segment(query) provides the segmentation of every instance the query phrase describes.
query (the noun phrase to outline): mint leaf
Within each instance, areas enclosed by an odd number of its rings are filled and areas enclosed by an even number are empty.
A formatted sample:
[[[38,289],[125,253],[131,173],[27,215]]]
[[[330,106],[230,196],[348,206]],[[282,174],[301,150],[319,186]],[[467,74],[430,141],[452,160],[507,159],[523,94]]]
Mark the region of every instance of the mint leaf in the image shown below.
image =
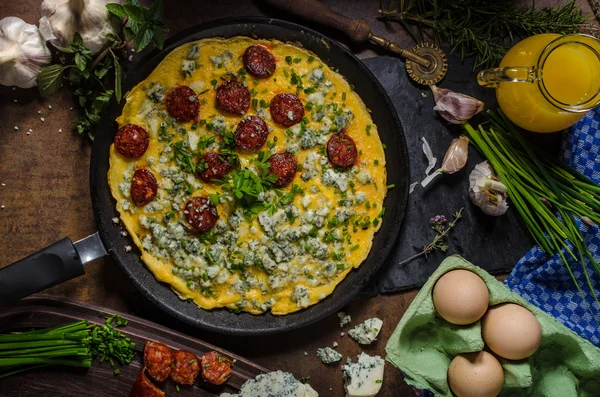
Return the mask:
[[[143,12],[140,6],[138,5],[127,4],[124,6],[124,10],[128,17],[136,22],[142,22],[144,21],[144,17]]]
[[[158,48],[162,50],[164,46],[164,35],[163,30],[162,28],[158,26],[154,26],[153,31],[154,32],[153,36],[153,40],[157,48]]]
[[[122,69],[118,59],[116,55],[111,51],[112,56],[113,56],[115,72],[115,97],[118,103],[120,102],[122,95],[122,89],[121,85],[122,77]]]
[[[149,29],[148,24],[144,23],[144,24],[140,26],[139,30],[136,32],[136,36],[135,43],[136,52],[140,52],[152,41],[153,37],[153,30]]]
[[[156,0],[149,9],[150,19],[153,20],[159,21],[162,17],[164,13],[164,6],[162,0]]]
[[[51,65],[42,69],[38,75],[37,80],[39,90],[40,94],[43,98],[48,98],[59,90],[61,86],[61,82],[64,71],[68,68],[68,66],[56,65]]]
[[[123,6],[117,3],[110,3],[106,5],[107,10],[112,14],[120,18],[123,18],[128,16]]]

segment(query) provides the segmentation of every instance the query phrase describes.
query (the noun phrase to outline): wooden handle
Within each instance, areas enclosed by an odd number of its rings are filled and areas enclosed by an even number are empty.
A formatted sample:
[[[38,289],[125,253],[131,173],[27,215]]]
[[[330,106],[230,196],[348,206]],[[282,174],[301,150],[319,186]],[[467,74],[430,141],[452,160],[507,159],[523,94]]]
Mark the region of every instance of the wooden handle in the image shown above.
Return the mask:
[[[303,18],[333,27],[344,32],[354,41],[358,43],[365,42],[368,40],[371,33],[371,29],[367,21],[363,19],[353,20],[334,11],[317,0],[264,0],[267,4]]]

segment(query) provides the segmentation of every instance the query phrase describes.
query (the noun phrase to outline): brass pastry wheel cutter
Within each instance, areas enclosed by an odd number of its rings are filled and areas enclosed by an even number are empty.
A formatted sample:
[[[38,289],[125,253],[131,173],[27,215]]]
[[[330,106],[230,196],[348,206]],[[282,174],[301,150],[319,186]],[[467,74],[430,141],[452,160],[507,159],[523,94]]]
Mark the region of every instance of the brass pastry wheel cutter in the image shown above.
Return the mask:
[[[332,10],[322,3],[316,0],[263,0],[267,3],[282,10],[296,15],[337,29],[345,33],[356,43],[370,42],[377,45],[405,58],[407,74],[418,84],[429,86],[439,83],[446,75],[448,68],[448,62],[445,54],[437,45],[430,43],[421,43],[410,49],[404,49],[383,37],[374,35],[368,22],[363,19],[353,20]]]

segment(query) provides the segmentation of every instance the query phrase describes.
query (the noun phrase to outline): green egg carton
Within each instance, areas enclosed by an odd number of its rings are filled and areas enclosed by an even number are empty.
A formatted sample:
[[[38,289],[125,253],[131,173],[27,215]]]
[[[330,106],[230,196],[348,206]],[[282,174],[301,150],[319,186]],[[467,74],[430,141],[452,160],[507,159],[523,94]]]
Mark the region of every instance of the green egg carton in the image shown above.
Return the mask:
[[[524,306],[534,314],[542,327],[542,340],[539,349],[527,359],[516,361],[505,360],[496,355],[503,367],[505,380],[501,396],[588,397],[600,397],[600,349],[577,335],[549,315],[524,300],[484,270],[470,263],[458,255],[446,258],[422,288],[400,321],[386,345],[387,359],[404,373],[406,382],[417,389],[428,390],[437,396],[453,396],[447,381],[447,370],[453,358],[460,353],[476,352],[484,349],[480,322],[465,326],[450,324],[437,314],[432,301],[432,290],[437,280],[446,272],[457,269],[467,269],[477,274],[486,282],[490,295],[490,307],[505,302],[511,302]]]

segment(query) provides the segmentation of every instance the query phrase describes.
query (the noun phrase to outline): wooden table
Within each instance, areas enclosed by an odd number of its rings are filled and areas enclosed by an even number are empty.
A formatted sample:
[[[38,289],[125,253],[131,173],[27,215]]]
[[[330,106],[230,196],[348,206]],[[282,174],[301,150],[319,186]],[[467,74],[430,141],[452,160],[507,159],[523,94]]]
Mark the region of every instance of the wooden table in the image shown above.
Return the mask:
[[[75,241],[96,231],[89,190],[89,163],[92,143],[72,131],[72,123],[77,116],[70,93],[66,90],[47,100],[40,99],[36,90],[15,90],[0,86],[0,184],[0,205],[5,206],[0,211],[0,267],[11,263],[65,236]],[[310,382],[322,396],[344,396],[340,367],[326,367],[314,354],[318,347],[330,346],[336,340],[339,344],[338,350],[346,356],[355,356],[361,351],[384,356],[385,343],[418,291],[403,292],[351,303],[347,309],[355,323],[376,315],[384,320],[383,329],[376,343],[363,349],[346,336],[341,337],[337,316],[332,316],[304,329],[269,338],[231,338],[190,329],[156,310],[129,282],[113,260],[108,257],[86,265],[86,275],[50,289],[46,292],[95,303],[117,311],[134,313],[163,323],[228,349],[270,368],[289,371],[298,376],[310,376]],[[227,0],[212,1],[183,0],[166,2],[166,22],[172,34],[198,23],[224,17],[265,15],[286,19],[285,15],[270,10],[258,2]],[[374,33],[396,40],[401,46],[412,46],[411,42],[398,25],[387,26],[376,19],[379,1],[347,0],[343,2],[327,1],[331,7],[354,18],[367,18],[372,25]],[[0,19],[9,16],[18,16],[30,23],[38,24],[40,0],[3,0],[0,6]],[[413,396],[412,391],[403,381],[399,371],[387,362],[383,388],[378,396]],[[377,56],[371,47],[351,48],[361,58]],[[343,36],[326,28],[312,26],[347,45],[349,41]],[[562,2],[557,0],[537,1],[551,6]],[[589,11],[587,0],[580,3]],[[141,56],[136,54],[133,63]],[[34,132],[27,136],[30,127]]]

